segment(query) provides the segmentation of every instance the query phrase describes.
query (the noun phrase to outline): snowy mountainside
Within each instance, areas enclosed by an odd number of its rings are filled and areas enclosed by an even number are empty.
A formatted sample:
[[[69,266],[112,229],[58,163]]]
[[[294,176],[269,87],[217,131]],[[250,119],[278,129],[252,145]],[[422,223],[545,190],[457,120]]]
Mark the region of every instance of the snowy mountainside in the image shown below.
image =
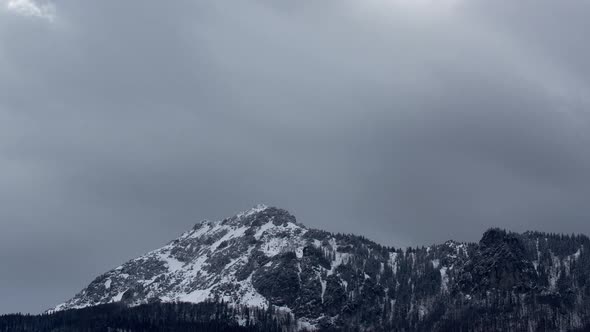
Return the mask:
[[[70,300],[57,306],[55,310],[78,308],[113,302],[123,301],[130,304],[139,304],[154,301],[162,301],[201,302],[205,300],[222,299],[226,302],[255,306],[267,306],[269,302],[254,289],[251,275],[257,262],[250,259],[258,256],[271,258],[281,253],[294,251],[300,258],[303,254],[303,248],[309,241],[301,237],[308,231],[305,227],[295,222],[295,218],[283,210],[260,205],[250,210],[221,221],[203,221],[165,246],[132,260],[97,278],[85,289]]]
[[[293,315],[301,326],[312,328],[340,328],[352,326],[368,330],[453,330],[459,328],[484,332],[492,326],[496,330],[569,330],[585,326],[590,320],[590,240],[583,235],[569,236],[532,232],[518,234],[496,229],[487,230],[479,243],[462,243],[448,241],[440,245],[402,249],[383,246],[359,236],[338,234],[308,228],[299,223],[285,210],[261,205],[233,217],[218,221],[203,221],[165,246],[130,261],[98,277],[72,299],[55,307],[52,311],[61,311],[117,302],[132,306],[148,303],[221,301],[236,307],[274,308]]]

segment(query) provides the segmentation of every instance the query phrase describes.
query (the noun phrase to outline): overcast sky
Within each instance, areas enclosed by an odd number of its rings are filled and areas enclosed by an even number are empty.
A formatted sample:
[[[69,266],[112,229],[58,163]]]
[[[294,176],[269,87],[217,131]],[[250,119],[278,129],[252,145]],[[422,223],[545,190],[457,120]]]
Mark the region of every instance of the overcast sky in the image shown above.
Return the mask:
[[[451,239],[476,242],[484,230],[494,225],[514,230],[590,233],[590,42],[590,1],[397,0],[91,1],[69,0],[0,0],[0,312],[39,312],[71,297],[99,274],[149,250],[159,247],[203,219],[221,219],[259,203],[287,208],[305,225],[330,231],[362,234],[382,244],[398,246],[431,244]]]

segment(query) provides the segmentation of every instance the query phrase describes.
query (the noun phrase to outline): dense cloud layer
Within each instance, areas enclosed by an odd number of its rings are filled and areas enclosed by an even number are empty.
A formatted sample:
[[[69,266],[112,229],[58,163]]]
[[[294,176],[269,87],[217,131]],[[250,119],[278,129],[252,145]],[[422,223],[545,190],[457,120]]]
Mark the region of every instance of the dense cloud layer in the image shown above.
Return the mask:
[[[0,312],[39,311],[70,297],[96,275],[169,240],[202,218],[219,219],[261,202],[290,209],[304,224],[336,232],[355,232],[390,245],[419,245],[451,239],[475,241],[487,227],[498,226],[517,231],[528,230],[589,233],[590,157],[590,46],[585,39],[590,27],[590,2],[536,0],[514,2],[443,0],[213,1],[146,2],[142,1],[0,0],[0,308]]]

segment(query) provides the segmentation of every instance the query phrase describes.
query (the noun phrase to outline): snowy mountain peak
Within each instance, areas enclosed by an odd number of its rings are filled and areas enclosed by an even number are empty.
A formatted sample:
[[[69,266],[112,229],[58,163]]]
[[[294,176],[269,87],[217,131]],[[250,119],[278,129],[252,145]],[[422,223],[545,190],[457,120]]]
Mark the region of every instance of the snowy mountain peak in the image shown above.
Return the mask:
[[[260,205],[231,217],[217,221],[203,221],[163,247],[129,261],[97,278],[73,298],[51,310],[56,311],[119,302],[130,305],[158,302],[188,302],[221,301],[235,308],[267,308],[271,305],[281,312],[294,315],[298,327],[341,328],[367,322],[361,330],[446,330],[444,323],[469,321],[468,328],[496,319],[500,330],[538,330],[548,323],[537,317],[554,317],[548,330],[569,330],[581,327],[584,321],[590,321],[590,298],[579,294],[590,294],[590,284],[585,281],[590,273],[590,239],[584,236],[563,236],[532,232],[519,234],[493,228],[486,232],[479,243],[461,243],[453,241],[427,247],[400,249],[382,246],[360,236],[336,234],[308,228],[296,222],[295,217],[283,209]],[[484,320],[469,314],[474,307],[489,316]],[[503,303],[519,310],[512,312],[496,306]],[[482,325],[477,330],[485,331],[490,326]],[[515,307],[511,303],[515,299],[521,302]]]
[[[72,299],[55,307],[56,311],[73,308],[80,308],[105,303],[122,301],[131,304],[137,304],[156,301],[175,301],[200,302],[209,299],[222,299],[230,303],[264,306],[269,302],[256,291],[251,279],[255,270],[260,267],[259,261],[267,261],[282,253],[293,252],[298,257],[302,257],[304,248],[310,240],[302,237],[308,230],[302,225],[296,223],[295,217],[285,210],[263,205],[259,205],[251,209],[220,221],[203,221],[165,246],[130,261],[100,276]]]
[[[241,218],[249,216],[263,211],[269,208],[267,205],[263,204],[259,204],[248,210],[241,212],[236,215],[236,217]]]
[[[290,223],[296,224],[296,218],[286,210],[274,207],[268,207],[264,205],[259,205],[251,209],[240,213],[235,216],[221,221],[221,223],[232,224],[238,223],[247,226],[259,226],[265,223],[270,222],[277,226]]]

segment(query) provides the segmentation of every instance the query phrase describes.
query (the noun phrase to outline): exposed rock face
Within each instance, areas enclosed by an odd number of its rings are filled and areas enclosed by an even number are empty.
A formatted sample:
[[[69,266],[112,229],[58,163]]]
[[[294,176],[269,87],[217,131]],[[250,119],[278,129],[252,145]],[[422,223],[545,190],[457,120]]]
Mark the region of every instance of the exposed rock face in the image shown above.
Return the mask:
[[[491,289],[521,293],[528,292],[537,285],[537,280],[538,276],[531,261],[527,259],[526,251],[523,243],[523,239],[515,234],[510,234],[505,231],[497,229],[491,229],[485,232],[479,244],[478,250],[475,251],[473,256],[465,265],[462,269],[459,282],[462,291],[468,293],[484,293]]]
[[[359,236],[334,234],[306,228],[285,210],[259,206],[248,211],[220,221],[204,221],[165,246],[126,263],[100,276],[72,299],[58,306],[54,310],[78,308],[119,301],[132,305],[154,302],[201,302],[207,300],[222,301],[236,306],[275,307],[292,314],[305,325],[321,328],[353,326],[371,330],[437,330],[454,329],[458,326],[472,330],[507,329],[544,330],[581,328],[590,321],[590,241],[584,236],[567,237],[540,233],[516,234],[497,229],[488,230],[477,245],[449,241],[441,245],[403,250],[381,246]]]

